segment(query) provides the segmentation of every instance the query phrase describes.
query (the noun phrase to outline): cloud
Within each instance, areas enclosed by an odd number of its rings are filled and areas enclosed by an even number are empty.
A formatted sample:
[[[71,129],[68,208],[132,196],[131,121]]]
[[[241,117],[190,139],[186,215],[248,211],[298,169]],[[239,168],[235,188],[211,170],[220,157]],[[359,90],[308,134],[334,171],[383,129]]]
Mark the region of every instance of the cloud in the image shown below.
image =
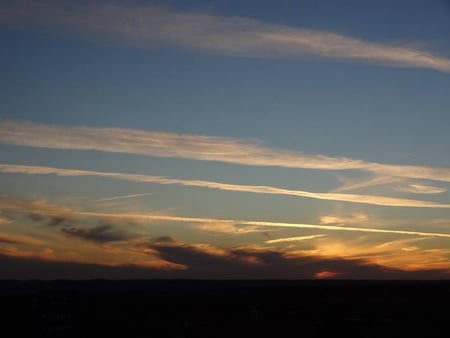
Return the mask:
[[[385,241],[382,236],[378,239],[365,236],[360,236],[352,240],[341,241],[329,237],[314,243],[316,247],[308,252],[313,255],[333,258],[340,257],[348,259],[359,259],[383,266],[410,271],[414,271],[425,267],[431,269],[442,269],[450,272],[450,267],[448,259],[450,251],[447,247],[441,248],[429,248],[429,242],[435,239],[431,237],[422,237],[404,238]],[[417,244],[421,242],[424,243],[421,247]],[[304,254],[306,252],[302,251],[300,253]],[[378,242],[380,238],[382,241]]]
[[[403,230],[384,229],[360,227],[355,227],[313,224],[278,222],[248,220],[228,219],[205,218],[199,217],[190,217],[150,214],[144,214],[122,213],[122,214],[90,212],[80,212],[77,214],[93,217],[103,217],[111,219],[133,219],[143,221],[162,221],[175,222],[198,223],[198,224],[205,223],[209,224],[213,223],[245,225],[246,226],[256,226],[262,228],[288,228],[317,229],[335,231],[369,233],[378,233],[416,236],[427,237],[435,237],[450,238],[450,234],[446,233],[413,231]]]
[[[249,226],[244,226],[232,223],[225,223],[222,222],[218,223],[208,223],[198,224],[198,228],[205,231],[214,233],[233,234],[241,234],[254,232],[258,232],[260,231],[259,227]]]
[[[19,244],[20,242],[15,241],[17,240],[11,239],[2,235],[0,237],[0,243],[13,244]]]
[[[16,233],[6,232],[2,232],[0,235],[0,243],[10,244],[21,245],[39,245],[44,243],[43,241],[30,236],[25,235]]]
[[[443,193],[447,191],[447,189],[440,187],[424,185],[414,184],[409,184],[411,185],[396,188],[396,190],[415,194],[436,194]]]
[[[328,271],[340,273],[339,278],[413,278],[423,276],[442,276],[448,269],[448,250],[437,249],[408,251],[403,250],[419,240],[432,240],[434,236],[450,238],[450,234],[428,233],[410,231],[308,224],[217,219],[145,214],[120,214],[98,213],[71,209],[71,213],[77,220],[76,226],[59,228],[62,233],[70,237],[87,240],[84,245],[78,248],[75,256],[66,252],[71,242],[53,243],[54,237],[49,241],[48,233],[36,239],[39,243],[19,243],[19,237],[6,237],[7,243],[0,249],[0,254],[27,259],[27,262],[19,261],[14,271],[21,276],[29,272],[20,271],[19,266],[29,266],[36,276],[40,273],[32,268],[40,265],[35,260],[53,261],[54,265],[41,263],[48,269],[51,265],[58,269],[59,262],[63,262],[76,271],[74,261],[92,266],[94,262],[117,267],[109,272],[132,271],[139,270],[139,276],[160,276],[156,278],[313,278],[317,272]],[[255,227],[262,230],[286,228],[295,229],[321,229],[321,231],[349,231],[365,234],[375,233],[414,236],[404,239],[375,245],[335,242],[327,240],[315,242],[315,250],[289,251],[272,248],[267,242],[265,246],[252,246],[225,248],[203,243],[181,243],[169,236],[162,236],[143,242],[137,237],[129,241],[127,224],[128,220],[138,220],[144,222],[166,222],[200,224],[232,224]],[[0,201],[0,209],[13,208],[15,212],[26,215],[30,210],[46,219],[48,210],[53,214],[58,214],[58,209],[68,210],[59,206],[41,202],[7,201],[3,197]],[[32,245],[29,251],[24,251],[13,246],[24,244]],[[43,245],[55,251],[50,257],[44,250]],[[112,245],[118,240],[125,240],[120,246]],[[394,266],[409,269],[411,273],[402,271]],[[98,224],[90,226],[80,224],[95,224],[94,219],[98,217]],[[67,276],[64,271],[58,270],[62,277]],[[135,267],[127,266],[132,261]],[[3,271],[1,275],[11,275]],[[135,271],[129,275],[137,276]],[[42,231],[53,228],[45,227]],[[101,246],[88,244],[92,242]]]
[[[415,251],[419,249],[417,246],[409,246],[407,247],[402,247],[401,250],[408,252]]]
[[[17,165],[7,164],[0,164],[0,172],[9,173],[32,174],[38,175],[51,174],[55,174],[61,176],[93,176],[147,183],[157,183],[155,184],[191,186],[221,190],[225,191],[246,192],[265,194],[285,195],[326,200],[386,206],[409,207],[434,208],[450,208],[450,204],[442,204],[433,202],[373,195],[330,193],[318,193],[299,190],[291,190],[268,186],[241,185],[199,180],[192,180],[176,179],[160,176],[145,175],[105,172],[70,169],[62,169],[50,167]]]
[[[339,274],[338,278],[347,279],[448,279],[448,271],[440,269],[429,269],[417,271],[405,271],[398,269],[392,269],[358,260],[333,259],[308,256],[285,257],[282,252],[270,251],[263,251],[257,252],[241,250],[229,250],[230,256],[215,256],[189,245],[180,244],[169,246],[159,245],[153,246],[161,256],[172,259],[175,263],[171,263],[171,268],[152,266],[143,266],[127,264],[119,265],[108,265],[84,262],[59,261],[51,257],[16,256],[0,254],[0,278],[25,280],[36,279],[50,280],[61,279],[151,279],[160,278],[231,279],[310,279],[316,277],[318,273],[325,271],[331,271]],[[253,257],[258,263],[251,263],[244,257]],[[233,259],[233,255],[241,259]]]
[[[320,234],[318,235],[302,236],[290,237],[274,239],[265,241],[265,243],[270,244],[285,242],[302,241],[318,238],[325,236]]]
[[[195,217],[189,217],[166,215],[147,213],[143,214],[135,213],[107,213],[84,211],[73,209],[69,209],[72,215],[80,217],[94,217],[103,218],[107,220],[123,220],[158,221],[181,222],[204,224],[221,224],[228,225],[232,224],[264,228],[268,227],[277,228],[294,228],[317,229],[336,231],[344,231],[374,233],[380,233],[417,236],[450,238],[450,234],[433,232],[425,232],[401,230],[384,229],[327,225],[279,222],[260,221],[250,220],[223,219]],[[0,210],[14,210],[26,213],[30,210],[37,214],[46,216],[48,212],[57,214],[63,212],[68,213],[68,208],[58,206],[49,204],[44,204],[41,202],[30,202],[4,198],[0,198]]]
[[[368,178],[358,179],[353,178],[355,177],[349,178],[344,177],[341,175],[335,175],[340,182],[344,183],[339,187],[331,191],[335,193],[339,193],[346,192],[352,190],[357,190],[374,186],[380,186],[397,182],[405,181],[405,177],[395,177],[389,176],[375,175],[367,179]]]
[[[3,225],[5,225],[11,223],[11,219],[9,217],[5,217],[0,215],[0,226]]]
[[[126,199],[140,197],[150,195],[153,193],[140,193],[138,194],[131,194],[115,196],[106,198],[102,198],[94,200],[93,202],[104,202],[109,201]],[[0,169],[1,171],[1,166]]]
[[[102,224],[95,227],[90,228],[82,227],[78,227],[62,228],[61,231],[65,234],[70,237],[76,237],[92,241],[99,243],[103,243],[117,241],[121,241],[129,239],[130,235],[122,231],[115,229],[112,225],[108,224]]]
[[[151,242],[156,243],[174,243],[176,242],[174,238],[170,236],[161,236],[151,240]]]
[[[74,221],[72,217],[56,216],[49,216],[47,220],[46,221],[46,225],[55,227],[57,226],[61,226],[70,224]]]
[[[367,224],[369,220],[368,216],[365,214],[360,213],[356,213],[354,214],[343,215],[341,216],[329,215],[321,216],[319,219],[321,224],[337,224],[341,225],[346,224]]]
[[[450,238],[450,234],[445,233],[387,229],[361,227],[337,226],[333,225],[317,224],[292,223],[284,222],[274,222],[254,220],[223,219],[195,217],[189,217],[166,215],[147,213],[105,213],[70,209],[71,215],[81,218],[100,218],[101,220],[115,223],[119,220],[128,221],[152,222],[157,221],[175,222],[197,224],[210,224],[233,225],[257,227],[264,231],[268,228],[315,229],[326,231],[354,232],[363,233],[393,234],[400,235],[426,237],[433,237]],[[13,210],[17,212],[21,212],[27,215],[31,209],[36,214],[44,217],[48,217],[47,213],[58,214],[62,210],[67,213],[68,208],[58,206],[39,202],[30,202],[4,198],[0,198],[0,211],[5,210]]]
[[[69,220],[74,214],[74,209],[53,204],[41,200],[27,201],[4,197],[0,197],[0,210],[16,212],[23,214],[36,222],[41,222],[46,221],[48,225],[54,225],[55,223],[62,223],[58,220]]]
[[[197,160],[222,162],[258,166],[276,166],[292,168],[328,169],[334,170],[367,168],[370,164],[363,161],[344,158],[329,157],[322,155],[306,155],[289,151],[266,148],[256,142],[249,142],[231,138],[172,133],[168,132],[148,131],[120,128],[77,127],[37,124],[31,122],[4,121],[0,123],[0,142],[8,144],[57,149],[97,150],[109,152],[134,154],[161,157],[173,157]]]
[[[66,2],[51,0],[42,1],[38,0],[30,1],[11,0],[3,2],[0,6],[0,23],[10,27],[23,27],[61,34],[70,34],[90,40],[141,48],[153,48],[166,45],[231,56],[266,58],[281,58],[298,59],[316,57],[384,65],[433,69],[444,72],[450,72],[450,60],[407,44],[391,44],[368,41],[330,32],[302,28],[293,26],[279,25],[242,17],[226,17],[213,15],[204,11],[177,11],[164,7],[147,4],[107,2],[102,1],[80,2]]]
[[[333,157],[322,155],[304,154],[288,150],[268,148],[257,142],[252,142],[231,138],[172,133],[119,128],[76,127],[40,124],[30,122],[8,121],[1,121],[0,126],[0,143],[24,146],[58,149],[91,150],[161,157],[172,157],[203,161],[214,161],[251,166],[267,166],[306,169],[329,170],[335,171],[342,170],[360,170],[373,173],[379,176],[425,179],[450,182],[450,168],[384,164],[343,157]],[[48,168],[42,167],[33,173],[51,173]],[[83,176],[83,171],[75,171],[66,174],[71,175],[77,173]]]
[[[318,272],[313,276],[317,279],[328,279],[337,277],[341,274],[340,273],[327,270],[325,270],[323,271]]]
[[[175,242],[171,242],[167,244],[155,243],[148,243],[148,246],[157,251],[161,258],[173,263],[183,265],[187,267],[183,272],[187,275],[192,275],[202,278],[243,278],[247,279],[262,278],[288,279],[307,278],[329,278],[334,277],[356,279],[385,278],[422,278],[427,274],[426,270],[412,272],[369,263],[365,260],[322,257],[297,253],[293,254],[286,251],[262,248],[251,248],[239,247],[227,249],[204,245]],[[431,274],[441,275],[441,279],[448,275],[448,270],[442,269],[430,270]]]

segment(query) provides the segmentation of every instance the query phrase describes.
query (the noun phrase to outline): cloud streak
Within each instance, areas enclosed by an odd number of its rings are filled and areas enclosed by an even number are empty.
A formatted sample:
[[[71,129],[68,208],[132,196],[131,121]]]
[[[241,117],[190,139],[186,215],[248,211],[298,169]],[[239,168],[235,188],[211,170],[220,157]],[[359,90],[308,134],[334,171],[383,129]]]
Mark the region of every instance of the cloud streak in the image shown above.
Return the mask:
[[[264,243],[270,244],[286,242],[290,242],[301,241],[309,240],[322,237],[325,236],[320,234],[318,235],[303,236],[289,237],[281,238],[270,240],[268,240]]]
[[[338,226],[311,224],[280,222],[259,221],[249,220],[227,219],[206,218],[198,217],[189,217],[151,214],[118,214],[108,213],[86,212],[80,212],[77,214],[94,217],[102,217],[114,219],[132,219],[152,221],[184,222],[193,223],[200,223],[235,224],[251,226],[281,228],[291,228],[314,229],[349,232],[376,233],[419,236],[450,238],[450,234],[446,233],[412,231],[402,230],[379,229],[375,228],[356,227]]]
[[[72,127],[55,125],[37,124],[29,122],[9,121],[1,121],[0,126],[0,143],[23,146],[57,149],[90,150],[151,156],[179,158],[203,161],[213,161],[252,166],[266,166],[305,169],[332,170],[363,170],[381,176],[423,179],[450,182],[450,168],[384,164],[345,157],[334,157],[322,155],[306,154],[287,150],[265,147],[261,143],[244,141],[239,139],[197,135],[118,128],[100,128],[80,126]]]
[[[0,172],[6,173],[27,174],[41,175],[50,174],[55,174],[59,176],[93,176],[124,180],[147,183],[153,183],[167,185],[176,185],[189,186],[213,189],[225,191],[244,192],[293,196],[317,199],[376,205],[385,206],[408,207],[435,208],[450,208],[450,204],[443,204],[432,202],[408,199],[403,199],[383,196],[354,194],[330,193],[319,193],[300,190],[291,190],[269,186],[241,185],[231,184],[209,181],[176,179],[159,176],[132,174],[91,171],[87,170],[67,169],[62,169],[51,167],[4,164],[0,164]],[[137,195],[130,195],[133,197]]]
[[[93,202],[105,202],[109,201],[126,199],[140,197],[150,195],[154,193],[139,193],[137,194],[131,194],[116,196],[106,198],[102,198],[94,200]],[[0,166],[0,171],[1,169],[1,164]]]
[[[243,17],[225,17],[199,11],[183,12],[148,4],[110,3],[101,1],[81,2],[66,2],[50,0],[42,1],[38,0],[30,1],[11,0],[3,2],[0,6],[0,23],[7,26],[24,27],[62,34],[74,35],[85,39],[140,48],[153,48],[166,45],[231,56],[266,58],[284,58],[299,59],[307,57],[317,57],[385,65],[434,69],[443,72],[450,72],[450,60],[427,51],[406,45],[372,42],[335,33],[290,26],[274,24]]]
[[[117,220],[132,220],[152,222],[154,221],[208,224],[235,225],[253,226],[263,228],[285,228],[316,229],[334,231],[372,233],[378,233],[427,237],[435,237],[450,238],[450,233],[427,232],[399,230],[358,227],[338,226],[322,224],[312,224],[281,222],[276,222],[253,220],[225,219],[198,217],[190,217],[142,213],[110,213],[85,211],[63,207],[49,203],[24,201],[7,198],[0,198],[0,211],[5,210],[10,210],[23,213],[27,215],[30,214],[40,215],[46,217],[52,217],[56,215],[64,215],[64,217],[95,217],[110,221]]]
[[[447,189],[439,187],[425,185],[413,184],[409,184],[411,185],[396,188],[396,190],[415,194],[436,194],[443,193],[447,191]]]

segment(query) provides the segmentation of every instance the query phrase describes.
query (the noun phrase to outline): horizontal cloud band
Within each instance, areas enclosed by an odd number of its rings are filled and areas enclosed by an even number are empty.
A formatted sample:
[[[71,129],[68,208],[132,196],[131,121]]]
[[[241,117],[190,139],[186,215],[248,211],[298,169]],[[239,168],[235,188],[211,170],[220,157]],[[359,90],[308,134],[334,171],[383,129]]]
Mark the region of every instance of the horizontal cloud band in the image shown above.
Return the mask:
[[[450,182],[450,168],[384,164],[343,157],[334,157],[322,155],[309,155],[287,150],[269,148],[257,143],[231,138],[149,131],[121,128],[102,128],[78,126],[74,127],[55,125],[37,124],[29,122],[3,121],[0,125],[0,143],[24,146],[60,149],[93,150],[118,153],[123,153],[162,157],[170,157],[206,161],[214,161],[252,166],[272,166],[290,168],[297,168],[327,170],[344,170],[351,169],[362,170],[385,176],[423,179]]]
[[[367,41],[330,32],[273,24],[242,17],[227,17],[212,15],[206,12],[183,12],[147,4],[107,3],[103,1],[71,2],[52,0],[13,0],[0,3],[0,24],[12,27],[22,26],[59,34],[71,34],[86,39],[141,48],[152,48],[159,45],[170,45],[224,55],[268,58],[300,58],[313,56],[395,66],[427,68],[450,73],[450,60],[411,46],[392,45]]]
[[[97,217],[105,217],[129,219],[154,220],[174,222],[205,223],[219,223],[244,225],[266,227],[299,228],[338,231],[362,232],[371,233],[378,233],[404,235],[409,235],[431,237],[439,237],[450,238],[450,234],[430,232],[424,232],[401,230],[380,229],[374,228],[355,227],[339,226],[334,226],[311,224],[263,221],[243,220],[220,219],[193,217],[186,217],[162,215],[128,214],[112,214],[89,212],[82,212],[79,214],[83,215]]]
[[[252,220],[225,219],[198,217],[189,217],[166,215],[146,213],[147,214],[131,213],[110,213],[83,211],[42,202],[24,201],[0,197],[0,210],[10,210],[25,213],[29,215],[39,215],[51,217],[97,217],[110,220],[127,220],[152,221],[173,222],[228,225],[233,224],[259,227],[313,229],[350,232],[377,233],[387,234],[408,235],[426,237],[435,237],[450,238],[450,233],[427,232],[372,228],[324,225],[297,223],[264,221]]]
[[[248,192],[252,193],[284,195],[311,198],[323,200],[328,200],[386,206],[409,207],[434,208],[450,208],[450,204],[441,204],[432,202],[408,199],[404,199],[372,195],[351,194],[337,193],[318,193],[299,190],[292,190],[268,186],[243,185],[231,184],[210,181],[177,179],[159,176],[119,173],[103,172],[85,170],[67,169],[39,166],[33,166],[6,164],[0,164],[0,172],[6,173],[27,174],[41,175],[50,174],[55,174],[59,176],[93,176],[124,180],[139,182],[169,185],[174,185],[190,186],[222,190],[225,191]],[[140,196],[144,194],[134,194],[125,196]]]

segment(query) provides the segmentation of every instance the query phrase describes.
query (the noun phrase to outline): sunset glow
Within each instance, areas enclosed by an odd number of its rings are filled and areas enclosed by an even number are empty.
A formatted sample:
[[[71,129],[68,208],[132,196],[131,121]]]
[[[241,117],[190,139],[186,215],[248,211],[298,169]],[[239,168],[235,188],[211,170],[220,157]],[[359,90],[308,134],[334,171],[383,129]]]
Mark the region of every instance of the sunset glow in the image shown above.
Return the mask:
[[[11,268],[1,269],[0,278],[23,279],[82,278],[331,279],[448,279],[450,275],[450,43],[450,7],[443,1],[411,1],[407,9],[392,6],[388,0],[367,8],[358,0],[343,8],[327,0],[321,8],[312,1],[264,1],[258,5],[237,1],[109,1],[5,0],[0,5],[0,33],[2,37],[0,111],[0,260]],[[417,29],[417,18],[434,24]]]

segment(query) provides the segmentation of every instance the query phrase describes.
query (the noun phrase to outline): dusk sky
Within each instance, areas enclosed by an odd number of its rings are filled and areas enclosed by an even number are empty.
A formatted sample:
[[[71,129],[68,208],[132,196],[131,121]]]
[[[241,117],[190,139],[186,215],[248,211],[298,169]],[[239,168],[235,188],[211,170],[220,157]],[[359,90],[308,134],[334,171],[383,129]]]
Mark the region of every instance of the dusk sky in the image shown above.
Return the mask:
[[[449,279],[450,269],[450,2],[441,0],[381,1],[341,0],[107,1],[1,0],[0,13],[0,278],[39,279],[70,278],[236,278]]]

